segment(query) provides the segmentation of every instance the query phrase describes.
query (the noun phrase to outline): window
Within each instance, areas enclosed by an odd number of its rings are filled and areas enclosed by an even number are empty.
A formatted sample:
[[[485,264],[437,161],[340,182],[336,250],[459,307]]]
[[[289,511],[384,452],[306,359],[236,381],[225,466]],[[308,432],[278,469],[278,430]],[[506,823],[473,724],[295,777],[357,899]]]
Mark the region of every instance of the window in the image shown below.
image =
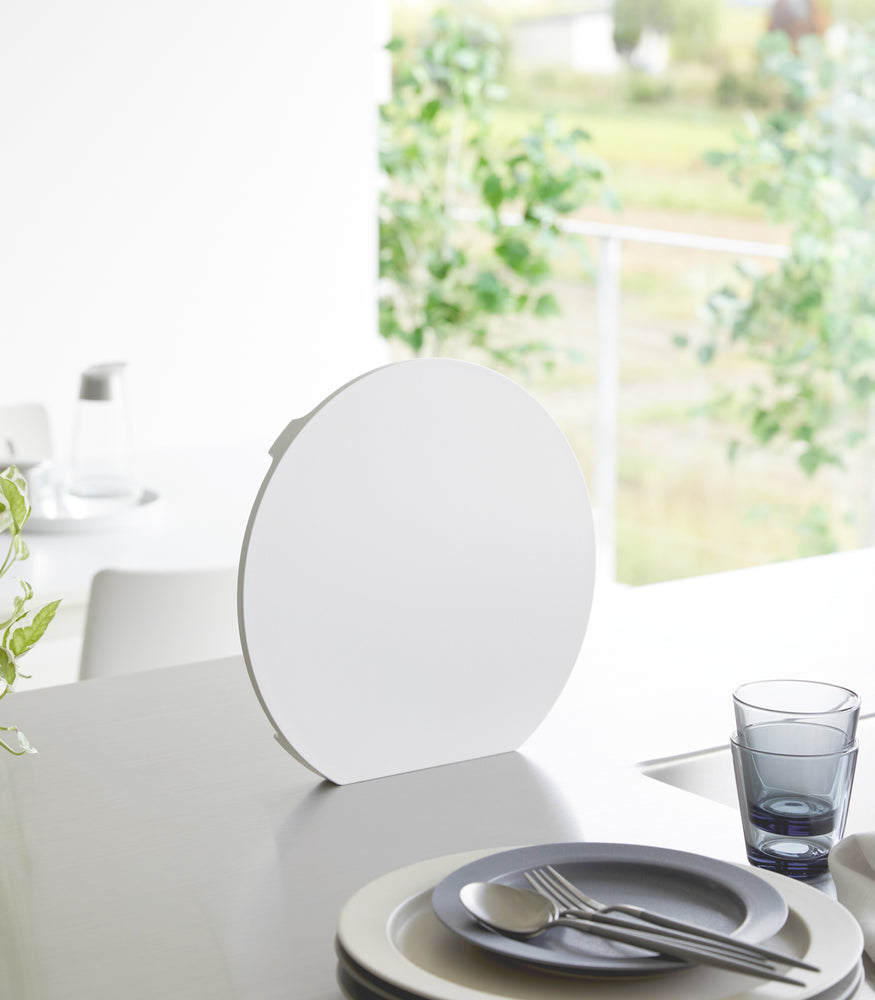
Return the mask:
[[[545,319],[496,308],[488,338],[549,339],[554,367],[511,367],[510,374],[529,386],[565,430],[591,486],[604,547],[601,556],[621,582],[636,584],[706,573],[872,544],[875,533],[875,302],[871,294],[875,198],[875,29],[865,26],[875,3],[802,3],[714,0],[616,1],[612,4],[493,4],[476,8],[499,32],[506,92],[490,111],[498,139],[522,132],[545,111],[553,111],[560,131],[580,126],[592,135],[588,152],[607,163],[618,208],[590,199],[566,217],[587,241],[593,266],[591,274],[569,251],[554,259],[547,288],[560,313]],[[430,6],[394,0],[393,31],[411,47],[429,32]],[[474,344],[444,348],[477,357]]]

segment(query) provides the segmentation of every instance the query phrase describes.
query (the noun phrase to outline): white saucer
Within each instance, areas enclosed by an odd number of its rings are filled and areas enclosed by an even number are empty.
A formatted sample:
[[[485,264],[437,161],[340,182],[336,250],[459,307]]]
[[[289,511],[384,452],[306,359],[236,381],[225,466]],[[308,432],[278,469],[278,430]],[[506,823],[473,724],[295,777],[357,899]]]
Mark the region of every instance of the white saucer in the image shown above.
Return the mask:
[[[407,995],[430,1000],[579,1000],[585,990],[586,1000],[846,1000],[853,995],[862,975],[862,934],[854,918],[834,900],[808,886],[768,872],[757,872],[784,895],[790,911],[785,925],[768,944],[820,967],[820,973],[800,973],[805,988],[770,982],[712,968],[696,967],[666,976],[620,982],[551,975],[513,965],[488,954],[452,934],[437,919],[431,905],[431,890],[452,871],[494,851],[478,851],[425,861],[384,875],[360,889],[344,906],[339,919],[337,935],[342,967],[360,988],[358,994],[346,983],[347,995],[362,1000],[368,995],[407,1000]],[[358,980],[353,966],[343,964],[343,952],[360,968]]]
[[[60,514],[56,516],[42,516],[35,509],[25,524],[25,534],[63,534],[93,532],[125,526],[141,516],[147,508],[152,508],[161,497],[158,493],[149,489],[144,489],[138,500],[129,504],[110,511],[89,516],[74,516],[67,514]]]

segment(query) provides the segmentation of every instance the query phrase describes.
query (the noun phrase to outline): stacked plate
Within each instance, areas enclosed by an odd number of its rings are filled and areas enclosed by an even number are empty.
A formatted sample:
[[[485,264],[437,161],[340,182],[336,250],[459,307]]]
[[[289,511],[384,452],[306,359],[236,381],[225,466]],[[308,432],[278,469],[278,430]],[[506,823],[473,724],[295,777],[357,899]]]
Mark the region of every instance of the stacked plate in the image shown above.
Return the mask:
[[[475,852],[432,859],[386,874],[359,890],[342,909],[337,930],[338,982],[349,1000],[581,1000],[679,1000],[850,1000],[862,980],[862,935],[856,922],[844,908],[819,891],[784,877],[683,852],[634,845],[574,843],[536,846],[499,852]],[[596,898],[613,903],[631,902],[756,943],[813,964],[820,972],[791,970],[806,985],[792,986],[703,966],[690,966],[560,926],[523,942],[488,931],[469,916],[459,901],[459,889],[471,881],[493,881],[528,889],[523,872],[550,863]]]

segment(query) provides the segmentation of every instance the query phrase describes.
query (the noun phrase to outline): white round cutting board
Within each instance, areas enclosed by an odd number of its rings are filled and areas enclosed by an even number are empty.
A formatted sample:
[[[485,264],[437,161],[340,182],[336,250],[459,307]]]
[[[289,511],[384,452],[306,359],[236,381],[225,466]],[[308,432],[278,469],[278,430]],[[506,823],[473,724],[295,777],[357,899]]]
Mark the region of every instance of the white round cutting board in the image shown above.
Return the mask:
[[[420,359],[379,368],[342,387],[304,418],[291,422],[271,450],[273,463],[255,501],[243,543],[239,579],[238,608],[243,651],[254,688],[283,745],[318,774],[341,784],[517,749],[546,716],[566,682],[580,650],[592,603],[595,562],[591,504],[580,468],[563,434],[539,403],[515,383],[487,368],[456,360]]]

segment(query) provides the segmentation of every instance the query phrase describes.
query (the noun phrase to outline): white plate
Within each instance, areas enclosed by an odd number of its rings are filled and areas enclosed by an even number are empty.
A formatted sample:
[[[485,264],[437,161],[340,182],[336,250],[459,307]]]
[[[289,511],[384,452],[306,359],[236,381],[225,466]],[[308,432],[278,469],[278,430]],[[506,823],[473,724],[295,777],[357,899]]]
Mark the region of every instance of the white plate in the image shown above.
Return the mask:
[[[350,1000],[423,1000],[419,996],[400,989],[370,976],[366,971],[355,965],[341,952],[337,968],[337,979],[343,993]],[[809,1000],[850,1000],[854,997],[866,974],[861,960],[855,968],[838,982]],[[623,1000],[619,994],[614,1000]]]
[[[546,974],[503,961],[456,937],[439,922],[431,906],[431,889],[451,872],[494,851],[478,851],[429,860],[389,873],[361,888],[345,905],[338,921],[337,946],[371,978],[370,991],[382,989],[389,996],[403,1000],[404,992],[430,1000],[569,1000],[638,1000],[843,1000],[859,975],[863,936],[854,918],[835,901],[808,886],[768,872],[757,873],[781,892],[790,907],[786,924],[767,944],[819,966],[821,973],[800,972],[805,987],[790,986],[705,967],[679,971],[670,976],[621,981],[590,980]]]
[[[514,382],[482,366],[451,359],[417,359],[374,370],[343,387],[305,417],[291,423],[272,447],[273,463],[255,501],[241,551],[239,603],[243,651],[255,690],[283,745],[315,771],[338,785],[516,750],[545,718],[567,681],[580,651],[592,603],[595,560],[592,512],[584,478],[567,440],[541,404]]]
[[[24,534],[74,534],[100,531],[124,526],[134,519],[140,517],[145,510],[152,507],[160,498],[159,493],[145,488],[138,501],[106,513],[77,517],[66,515],[51,517],[40,516],[35,512],[29,517],[25,526]]]

